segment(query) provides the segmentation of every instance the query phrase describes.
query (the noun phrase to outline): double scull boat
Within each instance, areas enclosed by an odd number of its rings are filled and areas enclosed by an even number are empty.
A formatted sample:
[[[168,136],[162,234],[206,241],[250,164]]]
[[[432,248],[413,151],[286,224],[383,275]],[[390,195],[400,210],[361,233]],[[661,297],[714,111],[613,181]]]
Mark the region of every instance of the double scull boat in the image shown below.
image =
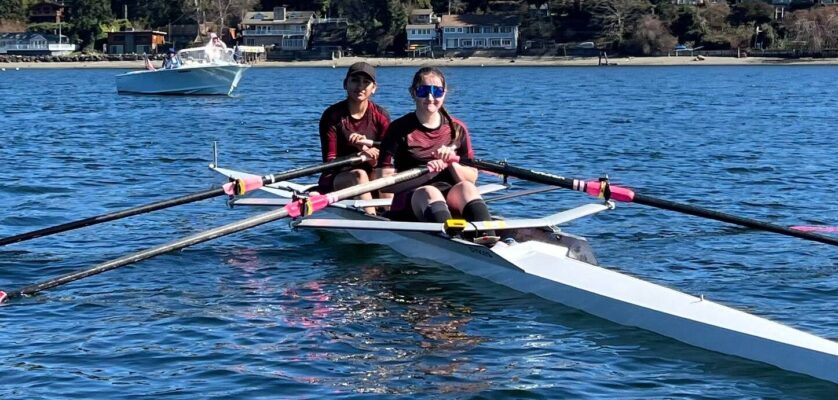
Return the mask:
[[[332,205],[318,214],[327,218],[304,218],[294,223],[299,228],[344,231],[363,242],[385,245],[408,257],[430,260],[511,288],[580,310],[619,324],[641,328],[694,346],[772,365],[787,370],[838,383],[838,343],[800,330],[699,297],[690,295],[599,266],[592,250],[586,239],[562,231],[558,226],[573,220],[613,209],[615,205],[609,201],[585,205],[542,218],[518,220],[501,220],[471,224],[456,229],[469,230],[495,229],[506,239],[490,248],[461,238],[442,224],[392,221],[364,213],[364,206],[382,205],[387,200],[360,201],[346,200]],[[234,204],[256,206],[281,206],[307,187],[287,182],[260,188],[283,198],[237,199]],[[211,166],[215,171],[234,179],[253,178],[252,174]],[[482,187],[483,192],[496,190],[498,185]]]

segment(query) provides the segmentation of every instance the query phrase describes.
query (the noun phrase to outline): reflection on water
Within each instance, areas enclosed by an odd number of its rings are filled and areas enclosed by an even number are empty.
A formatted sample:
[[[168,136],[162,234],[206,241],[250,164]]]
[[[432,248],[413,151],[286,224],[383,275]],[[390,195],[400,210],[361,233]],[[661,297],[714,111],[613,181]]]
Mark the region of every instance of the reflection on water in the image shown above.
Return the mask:
[[[344,236],[293,231],[280,221],[83,280],[3,308],[4,352],[0,352],[0,397],[87,398],[118,392],[121,397],[361,398],[371,396],[415,398],[833,398],[833,386],[754,363],[696,349],[649,333],[613,324],[439,266],[405,258],[377,246],[360,245]],[[446,105],[469,125],[476,154],[581,179],[607,175],[646,194],[785,225],[835,225],[838,197],[834,196],[836,91],[825,90],[838,76],[835,67],[674,68],[447,68],[450,95]],[[263,174],[315,163],[320,157],[316,126],[322,110],[343,96],[341,69],[250,69],[235,98],[117,96],[113,78],[118,70],[56,70],[8,71],[0,76],[0,109],[6,129],[1,135],[0,236],[216,187],[225,180],[207,170],[213,140],[220,142],[220,164]],[[565,226],[569,232],[588,237],[601,265],[722,302],[828,337],[838,337],[838,321],[835,317],[838,258],[835,249],[625,203],[612,211]],[[249,216],[260,210],[227,207],[221,197],[0,249],[0,288],[14,288]],[[577,193],[557,191],[490,204],[494,211],[509,218],[544,216],[590,200]],[[396,117],[413,108],[405,90],[415,68],[380,68],[376,99]],[[535,186],[512,179],[516,190]]]

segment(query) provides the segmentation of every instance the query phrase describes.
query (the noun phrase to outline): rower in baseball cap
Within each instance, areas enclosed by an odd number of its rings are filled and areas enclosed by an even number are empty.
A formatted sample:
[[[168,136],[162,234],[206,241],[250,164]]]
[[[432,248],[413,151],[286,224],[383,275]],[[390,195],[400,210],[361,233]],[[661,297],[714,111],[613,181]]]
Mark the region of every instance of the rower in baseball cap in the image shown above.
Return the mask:
[[[365,62],[356,62],[350,66],[347,72],[345,80],[348,80],[350,76],[357,74],[363,74],[367,76],[372,82],[376,83],[376,75],[375,68],[371,65]]]

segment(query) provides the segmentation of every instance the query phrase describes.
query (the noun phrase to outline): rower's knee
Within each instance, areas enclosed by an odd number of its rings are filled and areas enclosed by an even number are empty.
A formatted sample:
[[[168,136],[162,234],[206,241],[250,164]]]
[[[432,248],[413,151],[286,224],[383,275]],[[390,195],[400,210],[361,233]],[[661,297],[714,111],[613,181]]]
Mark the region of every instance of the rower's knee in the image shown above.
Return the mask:
[[[365,170],[360,169],[356,169],[351,171],[353,178],[356,182],[356,184],[361,184],[369,182],[369,176]]]
[[[462,212],[465,206],[470,202],[475,200],[482,199],[478,189],[473,183],[467,182],[460,182],[453,186],[446,196],[446,200],[452,209]]]

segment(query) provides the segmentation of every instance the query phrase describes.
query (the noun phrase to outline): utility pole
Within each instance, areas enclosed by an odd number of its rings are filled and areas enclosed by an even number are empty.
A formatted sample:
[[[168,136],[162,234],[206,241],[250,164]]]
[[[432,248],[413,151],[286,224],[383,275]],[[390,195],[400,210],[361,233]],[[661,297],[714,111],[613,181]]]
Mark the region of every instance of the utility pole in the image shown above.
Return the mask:
[[[63,3],[59,5],[62,6],[57,10],[58,28],[58,43],[61,44],[62,42],[61,38],[62,32],[61,15],[63,11],[64,4]]]

